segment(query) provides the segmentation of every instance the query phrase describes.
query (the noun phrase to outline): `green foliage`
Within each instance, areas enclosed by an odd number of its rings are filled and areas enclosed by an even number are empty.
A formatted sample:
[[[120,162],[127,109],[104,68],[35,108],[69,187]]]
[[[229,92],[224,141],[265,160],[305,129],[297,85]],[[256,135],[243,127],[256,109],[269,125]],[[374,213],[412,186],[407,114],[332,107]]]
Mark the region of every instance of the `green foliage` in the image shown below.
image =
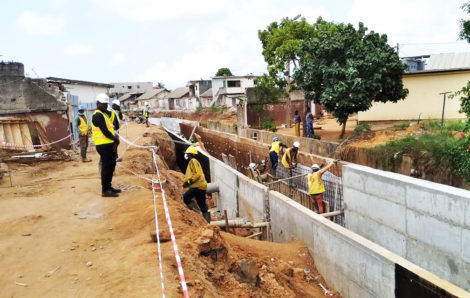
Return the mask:
[[[400,140],[392,141],[382,146],[378,146],[371,149],[371,156],[378,162],[378,166],[385,170],[392,171],[396,171],[400,165],[402,160],[403,154],[408,154],[415,160],[428,160],[429,170],[436,174],[450,169],[453,174],[464,179],[470,183],[470,154],[467,150],[470,140],[469,138],[455,138],[448,132],[436,134],[429,134],[418,138],[410,137]]]
[[[301,45],[299,67],[293,76],[297,83],[305,92],[306,98],[324,106],[326,110],[334,115],[340,124],[345,124],[350,114],[368,110],[372,105],[372,101],[383,102],[395,102],[406,97],[408,90],[403,88],[402,77],[405,67],[394,50],[387,42],[387,36],[378,34],[373,31],[367,32],[367,28],[360,22],[357,30],[351,25],[328,23],[322,20],[318,20],[316,25],[318,36],[304,40]]]
[[[205,107],[200,107],[202,106],[196,108],[197,111],[212,111],[220,113],[224,113],[227,109],[226,107],[217,106]]]
[[[441,130],[441,122],[436,120],[427,120],[422,122],[422,124],[425,131],[433,133],[437,133],[441,131],[445,132],[460,131],[465,131],[466,125],[466,121],[458,120],[452,120],[444,121],[444,126]]]
[[[295,66],[298,57],[301,41],[307,38],[313,37],[315,34],[315,28],[303,18],[296,20],[285,18],[280,21],[280,23],[276,22],[271,23],[265,30],[258,30],[258,36],[262,44],[264,58],[268,65],[269,75],[276,80],[277,86],[284,87],[286,83],[286,77],[290,71],[287,67],[288,63],[293,62]]]
[[[275,80],[271,77],[265,74],[257,78],[256,81],[255,87],[253,88],[254,94],[256,98],[257,103],[261,105],[269,103],[276,103],[280,97],[284,95],[284,93],[276,84]]]
[[[233,75],[230,69],[228,68],[219,68],[215,75],[216,76],[233,76]]]
[[[262,129],[266,129],[275,132],[277,130],[275,124],[274,119],[270,117],[265,117],[261,122],[261,127]]]
[[[313,135],[313,139],[321,140],[321,136],[319,135]]]
[[[461,19],[460,22],[460,27],[459,38],[468,42],[470,42],[470,20],[466,19],[468,20]],[[470,14],[470,2],[465,2],[461,7],[461,8],[465,13]]]
[[[356,126],[356,128],[354,130],[354,134],[358,135],[362,133],[363,131],[367,131],[370,132],[371,128],[370,130],[370,125],[368,124],[363,124]]]
[[[392,126],[392,129],[399,130],[403,130],[409,127],[410,126],[410,122],[404,122],[402,123],[397,123]]]

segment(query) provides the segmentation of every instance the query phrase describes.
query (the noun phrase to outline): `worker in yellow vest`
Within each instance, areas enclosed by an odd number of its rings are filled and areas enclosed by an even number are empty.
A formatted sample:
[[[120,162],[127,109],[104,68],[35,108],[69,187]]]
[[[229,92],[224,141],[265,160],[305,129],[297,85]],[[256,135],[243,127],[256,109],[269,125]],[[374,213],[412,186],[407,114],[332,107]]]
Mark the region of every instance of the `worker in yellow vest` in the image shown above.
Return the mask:
[[[85,113],[85,108],[83,105],[79,105],[78,110],[78,115],[75,120],[76,127],[78,128],[79,136],[80,151],[82,160],[82,162],[91,162],[91,160],[87,158],[87,154],[88,140],[90,130],[90,126],[88,118]]]
[[[276,177],[276,171],[279,159],[279,156],[281,148],[288,148],[285,144],[280,141],[279,140],[276,136],[272,138],[272,143],[270,147],[269,155],[271,163],[271,173],[273,177]]]
[[[146,126],[149,127],[149,121],[148,123],[149,113],[150,106],[149,102],[145,102],[145,104],[143,110],[143,117],[145,120]]]
[[[310,200],[317,209],[319,214],[324,213],[323,204],[323,194],[325,191],[324,182],[323,184],[322,176],[326,171],[336,164],[338,160],[334,160],[336,161],[330,163],[321,170],[319,164],[313,164],[311,168],[312,172],[308,174],[307,179],[309,192],[310,196]]]
[[[300,144],[297,140],[293,143],[293,147],[286,149],[281,162],[284,167],[288,172],[288,176],[291,177],[293,176],[293,170],[297,165],[297,158],[298,150],[300,146]],[[296,184],[293,179],[289,179],[289,184],[292,188],[296,186]]]
[[[208,212],[208,208],[206,202],[206,198],[207,182],[201,166],[199,162],[195,157],[198,153],[197,149],[193,146],[191,146],[186,149],[184,158],[189,161],[188,164],[185,175],[183,187],[185,188],[189,188],[183,195],[183,200],[186,205],[191,209],[198,209],[193,207],[192,199],[196,197],[197,204],[203,216],[208,223],[210,223],[210,212]]]
[[[99,94],[96,98],[97,104],[97,108],[93,114],[92,121],[92,141],[94,142],[97,151],[100,156],[101,170],[102,197],[118,197],[121,190],[112,187],[112,179],[116,164],[117,152],[117,148],[119,144],[119,139],[115,134],[112,118],[114,114],[107,111],[109,101],[109,97],[105,94]]]

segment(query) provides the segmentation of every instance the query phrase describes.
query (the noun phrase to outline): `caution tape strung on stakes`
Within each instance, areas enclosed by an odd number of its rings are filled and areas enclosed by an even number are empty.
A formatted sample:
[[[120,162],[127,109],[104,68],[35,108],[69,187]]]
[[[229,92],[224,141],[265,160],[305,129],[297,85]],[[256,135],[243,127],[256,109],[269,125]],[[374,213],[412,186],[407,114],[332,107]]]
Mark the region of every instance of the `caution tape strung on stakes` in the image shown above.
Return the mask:
[[[156,171],[161,190],[163,206],[164,206],[165,218],[167,222],[169,229],[171,239],[174,252],[178,270],[180,282],[184,297],[187,298],[189,297],[189,294],[186,282],[180,256],[179,255],[178,247],[176,241],[172,225],[169,211],[165,195],[165,192],[161,183],[161,179],[159,169],[157,163],[156,154],[154,148],[150,149],[152,153],[153,161]]]
[[[118,136],[120,140],[122,140],[127,144],[134,147],[144,149],[150,149],[158,147],[156,146],[145,146],[136,144],[128,140],[123,137],[119,133],[115,132],[117,136]]]
[[[71,134],[68,135],[60,139],[49,143],[36,145],[20,145],[6,142],[0,141],[0,145],[5,146],[19,148],[38,148],[47,146],[55,144],[65,140],[73,135]]]
[[[132,174],[137,177],[148,181],[154,183],[152,182],[156,182],[156,180],[151,179],[136,173],[129,169],[123,166],[118,163],[116,165],[120,167],[124,170]]]
[[[159,265],[160,276],[161,284],[162,298],[165,298],[164,281],[163,270],[162,261],[161,248],[159,232],[158,217],[157,210],[155,186],[155,180],[152,179],[152,186],[153,202],[154,206],[155,226],[156,230],[157,246]]]

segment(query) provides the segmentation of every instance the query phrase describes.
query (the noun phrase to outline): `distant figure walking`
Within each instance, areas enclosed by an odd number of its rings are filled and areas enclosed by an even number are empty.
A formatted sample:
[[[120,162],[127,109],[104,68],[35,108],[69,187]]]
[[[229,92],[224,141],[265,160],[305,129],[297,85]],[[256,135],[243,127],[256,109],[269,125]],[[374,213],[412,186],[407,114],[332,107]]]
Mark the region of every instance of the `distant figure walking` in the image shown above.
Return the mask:
[[[145,120],[146,126],[149,127],[149,121],[148,123],[149,114],[149,110],[150,106],[149,102],[145,102],[145,105],[143,111],[143,116]]]
[[[306,129],[307,137],[309,138],[313,138],[314,134],[313,121],[313,117],[311,113],[308,113],[306,119]]]
[[[78,115],[76,118],[75,122],[77,127],[79,131],[79,140],[82,162],[90,162],[91,160],[87,158],[87,154],[88,140],[90,129],[90,124],[88,118],[85,113],[85,108],[83,105],[79,105],[78,110]]]
[[[298,112],[296,109],[294,116],[294,126],[295,136],[299,137],[300,135],[300,127],[301,119],[299,115],[298,116]]]

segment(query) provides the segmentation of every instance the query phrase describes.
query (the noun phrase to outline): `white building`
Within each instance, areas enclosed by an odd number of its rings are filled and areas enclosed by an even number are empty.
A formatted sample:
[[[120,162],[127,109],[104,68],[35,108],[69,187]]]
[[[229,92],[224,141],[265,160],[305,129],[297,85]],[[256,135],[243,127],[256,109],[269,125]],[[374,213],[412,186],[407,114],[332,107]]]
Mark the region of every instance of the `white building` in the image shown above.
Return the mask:
[[[47,81],[51,82],[60,83],[67,89],[64,92],[65,96],[68,92],[68,94],[73,95],[78,97],[78,101],[83,104],[90,103],[95,103],[96,96],[101,93],[109,94],[109,90],[114,86],[112,84],[100,83],[87,81],[75,80],[53,77],[47,77]]]
[[[255,76],[217,76],[212,78],[212,89],[213,99],[209,106],[224,106],[231,107],[237,105],[240,99],[246,99],[246,89],[249,88],[254,87],[254,80]]]
[[[153,88],[153,83],[151,82],[119,82],[117,83],[110,83],[115,86],[114,87],[110,89],[110,94],[113,96],[119,97],[124,94],[126,93],[130,93],[137,92],[142,93],[142,94],[149,90]]]

